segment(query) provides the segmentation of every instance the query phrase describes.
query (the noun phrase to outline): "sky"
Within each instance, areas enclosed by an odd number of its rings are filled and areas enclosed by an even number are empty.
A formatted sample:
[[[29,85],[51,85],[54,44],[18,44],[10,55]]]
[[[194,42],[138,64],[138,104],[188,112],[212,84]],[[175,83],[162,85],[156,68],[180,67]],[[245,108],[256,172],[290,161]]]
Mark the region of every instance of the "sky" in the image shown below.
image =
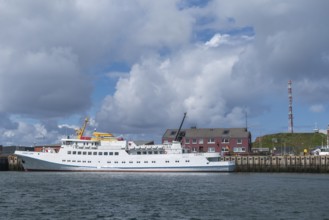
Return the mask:
[[[97,1],[75,0],[44,1],[40,0],[0,0],[0,145],[19,145],[28,146],[58,143],[61,138],[74,134],[76,128],[80,127],[87,116],[91,119],[85,135],[90,135],[94,130],[112,133],[130,140],[154,140],[159,143],[167,128],[179,128],[184,112],[188,112],[183,128],[194,126],[201,128],[219,128],[248,127],[254,140],[257,136],[288,131],[288,81],[292,79],[294,132],[312,132],[314,128],[325,130],[329,123],[328,113],[329,75],[329,0],[248,0],[205,0],[101,0]]]

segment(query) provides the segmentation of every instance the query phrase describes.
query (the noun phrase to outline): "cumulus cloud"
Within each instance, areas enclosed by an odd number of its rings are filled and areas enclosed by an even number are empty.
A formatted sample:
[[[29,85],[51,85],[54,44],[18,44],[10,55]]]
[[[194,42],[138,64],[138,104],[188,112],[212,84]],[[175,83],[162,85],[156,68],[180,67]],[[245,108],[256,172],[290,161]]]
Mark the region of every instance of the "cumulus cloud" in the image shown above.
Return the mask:
[[[239,52],[242,52],[248,44],[247,43],[243,46],[230,48],[226,47],[221,48],[219,44],[214,47],[199,47],[195,45],[169,58],[155,57],[146,58],[135,64],[129,73],[130,77],[120,79],[117,84],[117,89],[113,96],[111,95],[104,100],[101,110],[98,114],[97,119],[103,127],[109,126],[114,130],[119,132],[126,131],[134,132],[139,131],[149,132],[155,129],[161,130],[165,127],[177,127],[184,112],[188,112],[188,120],[192,123],[202,126],[212,127],[227,126],[242,126],[244,115],[245,115],[244,108],[253,97],[257,96],[256,90],[248,90],[249,86],[244,79],[232,79],[232,70],[235,64],[239,60]],[[225,38],[229,39],[228,34]],[[217,38],[218,34],[213,37]]]
[[[249,116],[256,118],[270,111],[273,100],[285,99],[288,78],[293,80],[293,92],[298,101],[312,107],[312,111],[319,111],[318,103],[326,103],[326,95],[329,91],[328,80],[329,31],[327,26],[329,2],[325,0],[313,1],[300,0],[284,1],[189,1],[175,0],[159,1],[137,0],[87,2],[83,0],[60,1],[0,1],[0,117],[0,131],[6,138],[22,136],[22,141],[32,141],[33,136],[44,135],[54,140],[76,125],[58,126],[57,120],[70,117],[83,118],[87,112],[98,112],[93,126],[125,133],[153,132],[158,133],[167,127],[177,127],[184,111],[188,111],[188,121],[199,126],[243,126],[244,111],[248,111]],[[98,88],[95,79],[105,75],[111,77],[112,83],[117,80],[115,88]],[[92,99],[97,95],[93,91],[102,91],[105,98],[101,104]],[[129,71],[112,69],[114,63],[124,63]],[[324,112],[328,104],[322,104]],[[20,120],[15,120],[14,116],[19,116]],[[286,124],[286,119],[281,123]]]

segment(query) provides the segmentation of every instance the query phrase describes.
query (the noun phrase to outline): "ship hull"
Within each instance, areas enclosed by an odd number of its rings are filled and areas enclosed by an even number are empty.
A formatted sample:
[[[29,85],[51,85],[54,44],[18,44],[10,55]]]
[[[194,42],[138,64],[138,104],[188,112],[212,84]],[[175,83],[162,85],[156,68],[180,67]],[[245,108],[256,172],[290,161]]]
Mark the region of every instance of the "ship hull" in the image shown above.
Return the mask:
[[[127,163],[132,158],[121,158],[117,161],[127,161],[124,163],[112,164],[110,165],[96,158],[90,164],[67,164],[60,162],[62,161],[58,156],[60,155],[41,153],[29,153],[16,151],[15,153],[21,161],[23,166],[26,171],[55,171],[78,172],[229,172],[234,171],[235,165],[233,161],[223,161],[209,162],[203,161],[203,158],[194,156],[186,157],[186,155],[183,157],[172,157],[165,155],[161,157],[152,158],[148,163],[134,164],[135,165]],[[186,160],[187,157],[189,161],[189,164],[177,164],[170,164],[160,163],[165,160],[167,161],[172,160],[179,161],[180,158],[181,161]],[[141,158],[142,162],[147,161],[147,157]]]

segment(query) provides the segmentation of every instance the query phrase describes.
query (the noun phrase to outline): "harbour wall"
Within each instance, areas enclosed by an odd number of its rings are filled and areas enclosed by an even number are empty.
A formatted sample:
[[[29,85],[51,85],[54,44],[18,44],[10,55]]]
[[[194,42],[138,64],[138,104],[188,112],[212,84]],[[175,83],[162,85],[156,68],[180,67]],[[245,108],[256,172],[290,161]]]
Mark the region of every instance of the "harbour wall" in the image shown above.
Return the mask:
[[[236,165],[235,172],[299,172],[322,173],[329,173],[329,156],[315,156],[311,155],[301,156],[294,156],[286,155],[284,156],[228,156],[224,157],[224,161],[235,161]]]
[[[226,161],[235,161],[236,165],[235,172],[298,172],[321,173],[329,173],[329,156],[314,156],[310,155],[302,156],[290,156],[284,156],[225,156],[223,159]],[[15,155],[10,155],[8,156],[0,156],[0,171],[10,170],[11,171],[22,171],[23,169],[22,165]]]

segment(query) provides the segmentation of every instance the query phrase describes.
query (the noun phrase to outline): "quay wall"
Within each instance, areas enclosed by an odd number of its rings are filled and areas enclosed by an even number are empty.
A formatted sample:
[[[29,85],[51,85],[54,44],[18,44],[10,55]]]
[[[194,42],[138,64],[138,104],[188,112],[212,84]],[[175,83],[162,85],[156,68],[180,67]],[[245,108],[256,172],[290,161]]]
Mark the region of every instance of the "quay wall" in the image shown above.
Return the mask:
[[[0,171],[7,171],[9,169],[8,162],[8,157],[6,156],[0,156]]]
[[[329,173],[329,156],[315,156],[311,155],[301,156],[290,156],[284,155],[286,156],[228,156],[224,157],[224,161],[235,161],[236,165],[236,172],[299,172],[322,173]]]

